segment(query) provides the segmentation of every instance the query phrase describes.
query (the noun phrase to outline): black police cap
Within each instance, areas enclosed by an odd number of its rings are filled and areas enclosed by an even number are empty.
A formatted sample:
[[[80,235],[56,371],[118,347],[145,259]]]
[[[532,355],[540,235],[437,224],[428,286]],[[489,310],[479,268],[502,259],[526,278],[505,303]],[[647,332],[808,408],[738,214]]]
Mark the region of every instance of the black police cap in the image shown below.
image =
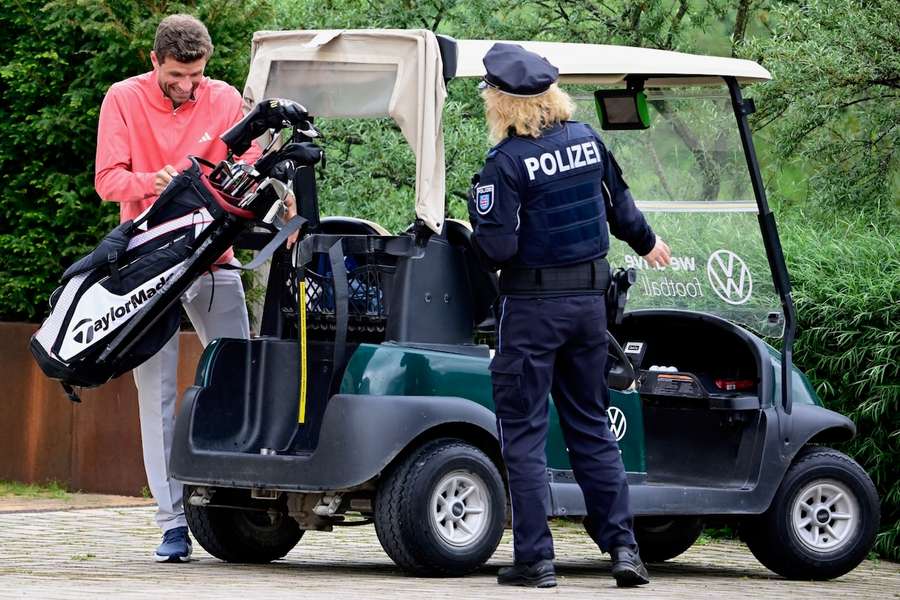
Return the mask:
[[[482,59],[487,72],[483,80],[484,84],[505,93],[517,96],[538,96],[547,91],[551,85],[558,80],[559,72],[557,68],[544,58],[515,44],[503,43],[495,43]]]

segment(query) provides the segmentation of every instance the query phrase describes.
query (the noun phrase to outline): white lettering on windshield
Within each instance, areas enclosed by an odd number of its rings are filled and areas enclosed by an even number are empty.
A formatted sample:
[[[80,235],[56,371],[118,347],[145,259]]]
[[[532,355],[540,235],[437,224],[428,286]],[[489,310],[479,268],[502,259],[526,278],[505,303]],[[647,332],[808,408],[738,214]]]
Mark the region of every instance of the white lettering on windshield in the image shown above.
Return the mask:
[[[626,254],[624,257],[625,268],[634,268],[638,270],[649,270],[651,269],[663,271],[669,268],[674,271],[686,271],[691,272],[696,271],[696,259],[692,256],[672,256],[672,261],[669,267],[664,266],[650,267],[644,258],[633,255]]]
[[[704,296],[701,283],[697,277],[687,282],[677,282],[663,276],[659,281],[651,281],[645,277],[640,279],[642,292],[647,296],[666,297],[686,297],[695,298]]]

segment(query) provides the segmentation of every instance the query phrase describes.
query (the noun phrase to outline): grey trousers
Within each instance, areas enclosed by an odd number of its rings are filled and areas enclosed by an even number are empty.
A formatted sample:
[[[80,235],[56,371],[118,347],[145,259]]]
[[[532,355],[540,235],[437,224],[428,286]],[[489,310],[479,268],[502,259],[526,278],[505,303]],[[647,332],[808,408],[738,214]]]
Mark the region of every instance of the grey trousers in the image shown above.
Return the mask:
[[[182,485],[168,475],[168,466],[174,431],[179,340],[176,333],[157,354],[133,371],[139,399],[139,409],[144,463],[150,491],[158,506],[156,521],[163,532],[186,525],[182,503]],[[213,339],[221,337],[249,339],[249,325],[244,293],[239,272],[218,269],[213,276],[208,273],[200,277],[182,296],[181,301],[204,347]],[[214,302],[210,308],[211,294]]]

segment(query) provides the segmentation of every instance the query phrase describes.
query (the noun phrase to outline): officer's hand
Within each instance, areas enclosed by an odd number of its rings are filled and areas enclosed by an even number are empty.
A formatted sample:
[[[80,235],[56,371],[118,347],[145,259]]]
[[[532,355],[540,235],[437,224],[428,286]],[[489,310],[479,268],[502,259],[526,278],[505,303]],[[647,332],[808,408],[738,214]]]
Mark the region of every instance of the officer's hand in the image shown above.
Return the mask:
[[[656,243],[651,251],[643,257],[651,267],[663,266],[667,266],[671,264],[671,251],[667,244],[658,236],[656,236]]]
[[[296,201],[293,193],[289,192],[283,200],[286,210],[286,221],[288,221],[297,215],[297,210]],[[299,232],[295,232],[289,236],[286,242],[286,246],[289,250],[297,241]]]
[[[162,192],[174,176],[178,175],[177,169],[171,165],[167,165],[155,174],[154,181],[154,192],[158,195]]]

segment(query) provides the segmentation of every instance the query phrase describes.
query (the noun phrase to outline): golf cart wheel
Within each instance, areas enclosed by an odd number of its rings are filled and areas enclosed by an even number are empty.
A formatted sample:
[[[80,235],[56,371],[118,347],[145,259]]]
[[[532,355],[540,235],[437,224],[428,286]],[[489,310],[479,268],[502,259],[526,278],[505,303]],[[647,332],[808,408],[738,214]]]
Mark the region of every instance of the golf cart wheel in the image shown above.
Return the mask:
[[[397,565],[409,573],[421,576],[461,576],[476,570],[488,560],[498,546],[505,523],[506,497],[504,485],[496,466],[481,450],[469,444],[453,439],[439,439],[426,444],[402,460],[381,483],[377,492],[375,506],[375,525],[378,538],[385,551]]]
[[[688,550],[698,538],[703,530],[703,522],[699,517],[685,516],[674,517],[662,516],[660,517],[644,517],[636,518],[634,524],[634,532],[642,559],[647,562],[662,562],[676,557]]]
[[[846,574],[862,562],[872,546],[880,519],[879,501],[875,487],[866,472],[851,458],[831,448],[810,446],[800,452],[786,474],[768,510],[761,515],[747,519],[743,524],[741,535],[756,558],[769,569],[789,579],[814,580],[827,580]]]
[[[194,506],[188,503],[192,490],[191,486],[185,486],[184,494],[186,519],[191,532],[199,544],[208,552],[215,557],[228,562],[243,563],[267,563],[283,557],[298,543],[304,532],[287,513],[276,510],[242,510],[238,508],[221,508],[213,506]],[[218,490],[213,501],[232,506],[239,506],[249,501],[249,493],[242,490]]]

